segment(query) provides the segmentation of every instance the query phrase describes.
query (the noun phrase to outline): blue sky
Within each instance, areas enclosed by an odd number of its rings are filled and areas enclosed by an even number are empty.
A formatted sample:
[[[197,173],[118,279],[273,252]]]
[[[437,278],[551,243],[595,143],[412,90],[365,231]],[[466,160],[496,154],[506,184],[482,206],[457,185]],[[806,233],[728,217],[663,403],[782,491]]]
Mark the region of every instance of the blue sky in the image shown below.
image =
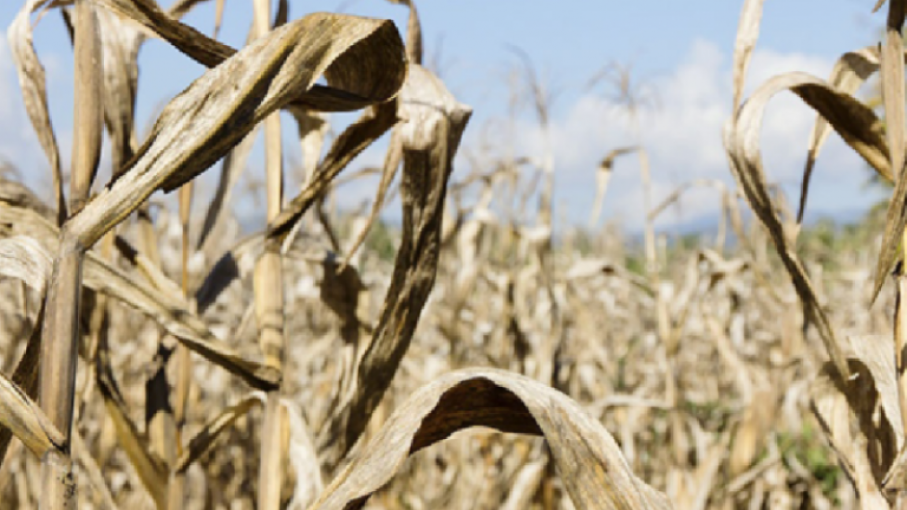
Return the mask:
[[[588,88],[589,79],[609,63],[632,65],[633,78],[655,92],[657,107],[643,114],[638,125],[641,140],[650,152],[656,200],[691,178],[717,178],[731,183],[720,141],[720,128],[730,112],[730,60],[741,0],[534,1],[421,0],[418,4],[423,26],[427,61],[438,61],[442,77],[459,100],[474,107],[475,114],[465,137],[464,151],[500,136],[496,122],[506,114],[509,91],[506,74],[519,63],[510,47],[517,47],[530,56],[546,84],[557,93],[551,114],[556,166],[558,216],[571,222],[584,223],[592,202],[595,166],[608,150],[636,139],[605,85]],[[804,70],[825,77],[839,54],[876,42],[885,14],[872,14],[869,0],[797,0],[766,2],[761,35],[748,80],[748,89],[778,72]],[[16,164],[35,188],[47,187],[47,166],[23,110],[14,67],[4,38],[0,45],[0,157]],[[861,188],[867,176],[864,164],[834,137],[818,166],[808,217],[836,211],[855,215],[880,198],[880,192]],[[770,108],[763,133],[766,163],[769,176],[793,192],[798,186],[812,114],[793,97],[780,97]],[[58,14],[43,18],[35,32],[35,44],[48,73],[51,110],[64,158],[67,162],[71,138],[72,54]],[[204,70],[160,41],[149,41],[140,54],[139,127],[150,125],[156,111]],[[627,157],[616,165],[603,217],[636,230],[643,219],[635,158]],[[322,10],[394,19],[402,30],[406,25],[407,8],[381,0],[291,1],[291,17]],[[709,190],[692,194],[659,223],[665,228],[714,216],[718,203]],[[250,0],[228,0],[221,39],[239,47],[251,22]],[[540,133],[528,107],[519,116],[513,138],[518,154],[538,155]],[[343,189],[338,201],[353,207],[372,195],[374,181],[364,181]],[[213,1],[196,8],[185,20],[207,34],[213,29]],[[5,31],[22,2],[0,1],[0,29]],[[284,123],[289,164],[299,160],[294,125]],[[380,162],[381,146],[368,151],[353,167]],[[251,160],[252,172],[261,172],[260,151]],[[461,162],[458,174],[463,176],[470,170]]]

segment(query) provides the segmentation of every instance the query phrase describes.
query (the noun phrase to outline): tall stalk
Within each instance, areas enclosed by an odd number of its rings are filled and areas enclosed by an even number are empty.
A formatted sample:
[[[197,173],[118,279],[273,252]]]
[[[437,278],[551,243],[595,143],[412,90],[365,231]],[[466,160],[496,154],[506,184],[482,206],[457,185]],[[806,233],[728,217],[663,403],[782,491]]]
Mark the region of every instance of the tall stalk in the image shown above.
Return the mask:
[[[643,142],[639,116],[641,108],[646,105],[645,89],[632,81],[631,66],[616,65],[610,69],[606,69],[601,77],[596,77],[593,82],[601,78],[607,78],[617,87],[622,106],[628,115],[630,127],[639,158],[641,185],[643,196],[644,226],[645,272],[650,285],[655,291],[657,331],[659,340],[664,347],[666,376],[665,393],[667,401],[676,404],[677,400],[675,362],[679,339],[673,334],[667,300],[662,288],[654,225],[655,217],[650,214],[652,210],[652,182],[648,153]],[[686,454],[686,442],[681,440],[683,427],[681,417],[678,413],[674,413],[671,420],[674,439],[672,443],[676,460],[681,464]]]
[[[64,226],[46,304],[46,316],[42,333],[42,358],[39,397],[40,405],[50,420],[64,436],[64,452],[70,452],[79,334],[79,315],[82,286],[82,265],[85,247],[72,240]],[[102,61],[97,18],[89,0],[75,0],[74,134],[72,160],[70,199],[70,214],[77,214],[87,202],[91,185],[95,175],[99,159],[102,126],[101,75],[98,71]],[[72,463],[69,457],[55,455],[42,458],[43,491],[40,504],[42,509],[52,510],[74,508],[76,503]]]
[[[282,262],[278,243],[270,243],[256,264],[254,276],[254,298],[262,351],[267,365],[283,372],[284,342],[284,311],[282,279]],[[280,506],[280,494],[283,483],[283,467],[285,463],[285,454],[283,446],[284,427],[281,422],[280,389],[268,393],[261,433],[258,505],[259,510],[277,510]],[[281,130],[279,113],[274,112],[264,120],[267,216],[269,223],[279,215],[283,201]],[[258,38],[270,31],[270,0],[256,0],[254,4],[255,26]]]
[[[904,82],[905,76],[904,63],[901,57],[903,50],[902,30],[905,19],[905,10],[907,2],[903,0],[892,0],[889,4],[889,9],[886,25],[886,34],[882,51],[882,92],[887,125],[886,136],[890,149],[890,165],[896,179],[901,182],[905,177],[904,168],[907,143],[905,136],[905,86]],[[894,340],[896,369],[902,426],[907,430],[907,370],[905,366],[904,351],[907,344],[907,313],[904,309],[904,300],[907,295],[907,279],[903,267],[898,271],[896,295],[895,328]],[[907,240],[907,231],[902,231],[900,235],[902,239],[902,251],[907,254],[907,245],[903,245],[904,240]],[[884,277],[880,270],[877,280]]]
[[[65,452],[69,453],[70,447],[78,347],[78,324],[81,290],[83,250],[64,238],[54,264],[52,281],[47,298],[46,313],[42,335],[42,348],[40,374],[39,401],[42,409],[57,429],[63,433],[65,440]],[[48,510],[75,508],[75,482],[73,477],[71,460],[67,457],[42,458],[42,477],[45,490],[42,495],[41,508]]]
[[[189,349],[184,345],[178,344],[176,348],[177,366],[176,399],[174,409],[175,433],[175,453],[177,457],[183,455],[183,434],[191,384],[192,362]],[[181,288],[184,296],[188,297],[189,292],[188,283],[189,279],[188,264],[191,247],[189,243],[189,228],[193,191],[193,180],[180,187],[179,192],[179,213],[181,224],[181,239],[182,249],[181,272]],[[185,473],[179,473],[173,472],[168,483],[168,510],[178,510],[183,507],[185,479]]]

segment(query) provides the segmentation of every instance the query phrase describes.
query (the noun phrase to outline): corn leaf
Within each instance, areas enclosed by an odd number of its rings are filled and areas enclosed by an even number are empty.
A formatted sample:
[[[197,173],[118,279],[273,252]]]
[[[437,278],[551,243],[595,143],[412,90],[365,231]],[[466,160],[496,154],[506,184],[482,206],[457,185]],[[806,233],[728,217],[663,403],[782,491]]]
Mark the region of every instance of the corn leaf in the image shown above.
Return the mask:
[[[328,82],[375,102],[384,101],[396,94],[405,74],[406,65],[401,55],[402,44],[392,23],[382,21],[328,14],[313,14],[288,24],[256,40],[241,51],[206,73],[165,107],[147,140],[139,150],[127,170],[66,224],[63,235],[89,247],[133,211],[154,191],[175,189],[205,170],[234,146],[266,116],[312,88],[316,80],[324,74]]]
[[[95,376],[109,416],[114,424],[120,445],[124,450],[149,494],[151,495],[159,509],[166,508],[166,497],[168,478],[168,471],[165,461],[152,453],[146,436],[140,433],[138,428],[129,416],[128,408],[114,377],[110,363],[110,356],[106,333],[102,333],[94,362]]]
[[[842,92],[852,95],[880,68],[880,57],[878,49],[873,45],[853,52],[844,53],[836,62],[827,82]],[[798,214],[798,222],[802,222],[812,173],[817,159],[832,130],[832,126],[820,115],[818,114],[810,135],[807,157],[801,189],[800,204]],[[889,165],[878,168],[874,167],[881,177],[890,183],[894,183],[894,178]]]
[[[43,458],[45,454],[50,451],[64,452],[65,439],[61,432],[57,430],[33,400],[27,396],[25,392],[4,375],[0,374],[0,425],[11,430],[14,435],[21,440],[30,451],[39,458]]]
[[[362,359],[357,376],[356,392],[336,415],[321,438],[321,445],[331,445],[327,465],[334,464],[347,454],[358,439],[390,383],[411,340],[422,309],[434,284],[441,241],[441,224],[447,187],[454,155],[471,114],[471,109],[457,101],[434,75],[418,66],[412,66],[400,96],[401,115],[406,121],[399,128],[403,152],[403,175],[401,185],[403,204],[403,231],[401,243],[396,256],[393,276],[373,338]]]
[[[598,421],[589,416],[578,404],[562,393],[526,377],[496,369],[468,369],[448,374],[415,392],[391,416],[377,435],[334,480],[309,510],[352,510],[362,508],[369,497],[386,484],[409,456],[424,448],[447,438],[456,431],[475,426],[490,427],[504,432],[539,435],[546,439],[562,481],[576,508],[581,510],[602,508],[625,509],[667,509],[672,508],[666,497],[637,478],[621,455],[618,445]]]
[[[56,207],[58,212],[58,222],[62,222],[66,215],[65,198],[63,190],[63,178],[59,150],[49,112],[45,72],[33,46],[31,14],[47,5],[50,0],[27,0],[7,31],[10,48],[17,70],[25,107],[45,155],[50,163]]]
[[[371,108],[365,112],[338,137],[306,186],[300,194],[293,198],[287,206],[283,208],[279,216],[268,224],[267,239],[283,241],[298,221],[324,193],[335,178],[354,158],[385,133],[398,121],[396,102],[389,102]]]
[[[904,173],[905,157],[907,142],[905,131],[905,79],[902,30],[907,6],[904,0],[890,0],[885,41],[882,50],[882,89],[886,120],[886,131],[890,152],[890,167],[896,181],[894,190],[888,206],[881,248],[876,269],[873,299],[877,296],[888,274],[894,265],[898,250],[907,220],[907,180]]]
[[[841,465],[853,481],[863,509],[889,508],[881,492],[883,478],[894,460],[898,444],[903,441],[903,431],[900,425],[900,412],[897,397],[898,393],[892,354],[894,347],[891,336],[884,335],[871,337],[854,337],[849,339],[846,352],[854,377],[844,380],[837,377],[833,366],[827,362],[809,389],[813,410],[831,445],[837,454]]]
[[[43,308],[35,321],[25,352],[17,365],[11,380],[0,374],[0,446],[0,463],[4,457],[12,436],[18,437],[39,459],[50,449],[63,448],[64,438],[32,400],[36,390],[43,318]],[[52,270],[52,259],[46,250],[34,239],[22,236],[0,239],[0,275],[19,279],[43,296]]]
[[[156,281],[156,285],[147,284],[142,277],[137,278],[114,267],[102,259],[93,251],[89,251],[85,260],[84,283],[86,287],[113,297],[153,319],[188,348],[240,377],[252,386],[259,389],[271,389],[279,383],[280,377],[275,371],[259,363],[245,359],[215,337],[200,318],[193,313],[181,293],[175,290],[180,287],[153,268],[154,264],[143,263],[145,271],[154,271],[152,281]],[[7,232],[14,234],[28,234],[38,240],[48,252],[56,251],[58,244],[57,230],[54,225],[31,211],[21,208],[12,207],[0,202],[0,224],[8,224]],[[125,241],[120,240],[118,244],[127,261],[137,264],[143,262],[137,251],[128,247]]]
[[[214,418],[203,426],[201,430],[190,440],[187,448],[178,460],[173,470],[178,473],[184,472],[191,464],[208,451],[222,432],[255,407],[262,404],[262,396],[252,396],[244,399],[238,403],[225,409]]]
[[[754,212],[767,229],[784,265],[791,277],[809,320],[815,323],[831,358],[843,376],[847,376],[848,368],[825,312],[820,306],[814,289],[795,250],[796,231],[785,230],[771,195],[763,168],[759,142],[762,118],[766,104],[778,92],[788,90],[796,94],[828,121],[847,143],[877,169],[887,166],[887,148],[883,138],[881,123],[872,111],[851,96],[814,77],[804,73],[788,73],[776,77],[763,84],[749,99],[724,129],[725,146],[731,161],[731,168]]]
[[[734,95],[732,111],[736,112],[742,102],[746,74],[752,54],[758,39],[764,0],[744,0],[742,9],[738,24],[737,34],[734,48],[733,65],[733,85]]]

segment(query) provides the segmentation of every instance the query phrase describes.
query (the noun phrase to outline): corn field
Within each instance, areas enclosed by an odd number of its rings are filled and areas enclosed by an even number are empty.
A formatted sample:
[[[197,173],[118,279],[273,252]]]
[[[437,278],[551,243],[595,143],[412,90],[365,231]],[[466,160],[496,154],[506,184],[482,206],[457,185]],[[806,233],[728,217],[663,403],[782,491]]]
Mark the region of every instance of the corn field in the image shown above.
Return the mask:
[[[732,116],[713,140],[724,145],[732,181],[689,181],[661,203],[652,203],[647,145],[606,148],[590,182],[596,189],[588,227],[555,231],[553,146],[539,160],[518,155],[472,157],[470,173],[453,168],[472,113],[423,62],[423,34],[414,0],[390,0],[410,10],[407,25],[346,14],[291,12],[289,1],[256,0],[245,47],[233,48],[179,20],[204,0],[177,0],[165,9],[152,0],[19,0],[24,4],[7,31],[25,107],[51,171],[49,199],[28,188],[15,167],[0,170],[0,509],[508,509],[907,509],[907,359],[907,311],[904,307],[907,198],[903,27],[907,0],[881,0],[865,7],[887,15],[881,43],[842,55],[828,78],[797,72],[775,76],[744,97],[747,66],[758,40],[763,1],[743,0],[734,52]],[[854,228],[803,226],[812,171],[832,130],[891,188],[888,201]],[[779,92],[792,92],[817,113],[798,202],[787,201],[762,163],[760,139],[764,109]],[[69,169],[65,167],[50,115],[44,68],[32,44],[37,19],[54,14],[67,21],[74,60],[74,134]],[[148,39],[158,39],[208,69],[163,107],[145,136],[137,130],[138,52]],[[614,225],[597,228],[615,160],[637,160],[647,221],[640,243]],[[689,189],[710,187],[721,209],[719,227],[693,243],[670,242],[653,222]],[[239,185],[260,132],[264,142],[264,223],[246,232],[230,206],[250,191]],[[282,120],[293,119],[303,154],[300,188],[287,188]],[[357,211],[339,210],[333,201],[350,181],[379,174],[371,203]],[[539,126],[549,129],[549,98],[527,55],[519,53]],[[380,139],[388,142],[381,168],[363,168],[357,158]],[[857,91],[868,81],[881,84],[878,107],[858,98]],[[203,172],[217,174],[216,189],[206,197],[194,186]],[[351,124],[331,126],[335,112],[360,112]],[[381,219],[391,206],[401,209],[399,227]],[[217,0],[215,27],[230,4]]]

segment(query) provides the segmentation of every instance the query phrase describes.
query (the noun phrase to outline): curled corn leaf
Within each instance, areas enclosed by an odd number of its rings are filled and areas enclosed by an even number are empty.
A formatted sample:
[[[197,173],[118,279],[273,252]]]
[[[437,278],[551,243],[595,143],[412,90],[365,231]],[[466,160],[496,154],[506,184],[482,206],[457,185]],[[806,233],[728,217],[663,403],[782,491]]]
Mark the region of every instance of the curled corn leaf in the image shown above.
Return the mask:
[[[33,45],[31,14],[48,4],[50,0],[27,0],[10,26],[8,32],[8,38],[11,52],[17,68],[20,87],[23,95],[24,106],[51,167],[56,206],[60,222],[66,215],[66,209],[64,200],[62,171],[59,150],[49,112],[45,73]]]
[[[853,482],[863,508],[890,508],[881,493],[883,477],[890,466],[896,466],[894,459],[898,444],[903,441],[903,431],[901,427],[896,377],[892,353],[894,349],[892,337],[886,336],[852,337],[844,349],[854,377],[842,381],[835,373],[836,369],[827,362],[810,387],[810,396],[813,410],[831,445],[840,460],[840,464]],[[889,482],[893,487],[897,485],[889,473]]]
[[[734,95],[733,110],[736,111],[742,101],[746,73],[753,50],[758,39],[764,0],[745,0],[743,6],[739,20],[737,34],[734,48],[733,83]]]
[[[846,53],[840,57],[835,64],[827,82],[842,92],[853,95],[868,78],[878,71],[880,64],[880,57],[878,49],[874,45],[855,51]],[[832,126],[820,115],[818,114],[809,138],[807,157],[801,189],[800,202],[797,221],[802,223],[812,172],[819,154],[832,130]],[[881,177],[890,183],[894,183],[894,177],[888,164],[880,167],[874,167]]]
[[[43,307],[36,318],[24,353],[16,366],[11,381],[4,378],[0,385],[4,394],[0,403],[0,447],[0,463],[4,457],[13,435],[19,437],[31,451],[40,457],[53,445],[63,445],[63,438],[31,400],[34,396],[36,388],[41,340],[41,328],[43,324]],[[15,236],[0,240],[0,275],[19,279],[43,296],[52,270],[52,259],[40,243],[33,238],[22,236]]]
[[[284,241],[296,223],[323,194],[337,176],[354,158],[385,133],[398,121],[396,102],[387,102],[367,110],[336,139],[328,153],[318,167],[302,192],[291,200],[276,218],[269,223],[267,235],[268,239]]]
[[[4,375],[0,374],[0,425],[10,429],[14,435],[20,439],[30,451],[40,458],[51,450],[62,451],[64,447],[64,438],[61,432],[55,428],[35,402],[21,389]]]
[[[441,224],[448,181],[452,168],[453,158],[472,112],[471,108],[458,102],[437,77],[419,66],[413,66],[400,95],[401,115],[406,120],[398,129],[403,151],[403,174],[401,182],[403,209],[403,233],[400,247],[395,258],[393,276],[372,341],[364,354],[358,371],[356,390],[350,399],[338,412],[320,439],[322,445],[331,445],[327,463],[333,466],[343,458],[357,441],[389,385],[412,339],[420,315],[435,281],[441,240]]]
[[[907,181],[904,177],[905,151],[907,144],[905,129],[905,77],[903,53],[903,38],[901,33],[905,19],[905,0],[890,0],[886,31],[886,36],[882,50],[882,89],[886,120],[886,133],[890,149],[890,166],[896,182],[894,191],[888,205],[882,243],[876,268],[873,300],[877,296],[888,274],[893,267],[896,259],[907,219]]]
[[[125,272],[107,263],[93,251],[89,251],[85,260],[84,283],[86,287],[111,296],[131,306],[154,320],[181,342],[204,357],[242,378],[253,387],[261,389],[271,389],[279,383],[280,375],[262,364],[245,359],[215,337],[201,319],[193,313],[175,283],[168,279],[150,264],[143,264],[144,269],[154,271],[151,279],[155,284],[149,284],[146,279]],[[27,234],[34,237],[48,252],[57,251],[59,242],[58,230],[53,224],[33,211],[0,202],[0,222],[8,225],[10,234]],[[139,264],[142,258],[121,239],[118,244],[125,259],[133,264]]]
[[[196,460],[207,452],[221,433],[256,406],[262,404],[262,395],[253,395],[224,410],[213,419],[204,425],[200,431],[190,440],[187,448],[178,460],[173,470],[179,473],[183,472]]]
[[[392,22],[321,13],[310,15],[281,27],[258,39],[202,76],[164,108],[146,142],[137,152],[127,170],[66,224],[64,235],[84,246],[90,246],[133,211],[156,189],[173,190],[198,175],[224,155],[269,114],[309,91],[321,75],[341,89],[375,103],[387,100],[395,95],[405,76],[406,69],[401,40]]]
[[[94,365],[96,380],[108,413],[114,425],[120,446],[125,452],[143,484],[159,508],[165,508],[168,471],[164,460],[152,453],[146,436],[141,434],[129,415],[129,410],[114,377],[111,365],[109,348],[106,335],[101,335]]]
[[[308,510],[361,509],[370,495],[385,485],[408,457],[421,449],[443,440],[459,430],[475,426],[489,427],[505,432],[540,435],[545,437],[565,488],[577,509],[670,509],[671,505],[665,496],[647,485],[632,473],[615,441],[599,422],[591,417],[573,400],[549,387],[526,377],[496,369],[468,369],[448,374],[412,394],[385,423],[380,432],[336,478]]]
[[[788,73],[776,77],[763,84],[740,109],[736,116],[725,127],[724,140],[733,171],[751,207],[768,231],[785,267],[793,280],[794,286],[809,319],[815,323],[831,358],[843,377],[847,377],[849,371],[825,312],[820,306],[814,289],[796,253],[794,243],[795,233],[785,230],[769,189],[769,185],[762,167],[760,132],[763,114],[768,101],[777,93],[788,90],[794,93],[826,119],[845,141],[877,169],[886,166],[888,158],[881,122],[870,109],[857,100],[820,79],[804,73]]]

